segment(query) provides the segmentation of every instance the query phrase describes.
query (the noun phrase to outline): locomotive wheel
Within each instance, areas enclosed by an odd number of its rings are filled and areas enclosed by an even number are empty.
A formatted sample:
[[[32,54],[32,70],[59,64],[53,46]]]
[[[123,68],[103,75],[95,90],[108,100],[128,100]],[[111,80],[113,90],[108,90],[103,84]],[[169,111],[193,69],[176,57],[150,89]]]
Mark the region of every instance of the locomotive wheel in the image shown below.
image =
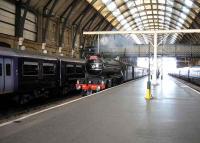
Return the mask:
[[[19,95],[17,103],[20,105],[24,105],[24,104],[28,103],[29,99],[28,96],[30,95],[24,94],[20,95]]]
[[[112,80],[108,80],[106,84],[106,88],[108,88],[112,87]]]
[[[81,93],[82,96],[87,96],[87,91],[82,90]]]

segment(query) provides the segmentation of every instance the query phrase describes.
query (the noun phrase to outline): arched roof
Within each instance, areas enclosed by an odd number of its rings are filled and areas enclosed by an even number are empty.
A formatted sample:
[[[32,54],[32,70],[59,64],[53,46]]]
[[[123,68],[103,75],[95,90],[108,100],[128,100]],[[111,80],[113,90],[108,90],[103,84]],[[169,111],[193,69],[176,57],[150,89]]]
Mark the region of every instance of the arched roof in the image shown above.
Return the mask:
[[[117,30],[140,30],[155,29],[153,30],[164,29],[166,30],[171,29],[188,29],[195,25],[200,25],[199,20],[200,14],[199,16],[200,6],[200,0],[87,0],[91,5],[103,15]],[[178,36],[179,35],[173,36],[170,35],[167,41],[170,43],[173,43],[178,40],[180,41],[182,36],[184,35]],[[141,43],[145,41],[141,37],[138,41],[138,38],[134,39],[136,43]],[[164,38],[161,35],[160,38]]]

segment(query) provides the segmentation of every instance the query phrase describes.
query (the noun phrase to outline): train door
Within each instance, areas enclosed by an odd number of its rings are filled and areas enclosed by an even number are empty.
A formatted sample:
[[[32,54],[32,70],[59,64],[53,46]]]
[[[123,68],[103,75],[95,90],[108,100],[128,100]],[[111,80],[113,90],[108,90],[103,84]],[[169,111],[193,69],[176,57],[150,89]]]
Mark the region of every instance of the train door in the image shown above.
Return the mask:
[[[13,92],[14,86],[14,77],[13,73],[14,75],[13,70],[13,59],[9,58],[5,58],[3,59],[3,63],[4,67],[3,65],[4,73],[4,91],[2,92],[6,93],[10,93]]]
[[[4,89],[4,76],[3,63],[3,59],[4,58],[0,57],[0,94],[2,94]]]

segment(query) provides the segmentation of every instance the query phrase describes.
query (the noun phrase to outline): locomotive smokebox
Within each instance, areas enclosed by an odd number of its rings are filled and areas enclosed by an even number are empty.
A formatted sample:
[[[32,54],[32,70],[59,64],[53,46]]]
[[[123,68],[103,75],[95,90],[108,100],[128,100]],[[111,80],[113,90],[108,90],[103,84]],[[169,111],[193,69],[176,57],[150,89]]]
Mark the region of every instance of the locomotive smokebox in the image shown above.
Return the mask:
[[[101,58],[97,55],[93,55],[95,56],[89,56],[86,63],[86,69],[88,73],[94,75],[98,75],[102,74],[103,68],[103,62]]]
[[[98,55],[92,55],[94,56],[89,56],[86,63],[86,69],[89,74],[96,75],[112,75],[121,74],[121,71],[123,71],[123,66],[124,64],[118,61],[111,59],[104,59]]]

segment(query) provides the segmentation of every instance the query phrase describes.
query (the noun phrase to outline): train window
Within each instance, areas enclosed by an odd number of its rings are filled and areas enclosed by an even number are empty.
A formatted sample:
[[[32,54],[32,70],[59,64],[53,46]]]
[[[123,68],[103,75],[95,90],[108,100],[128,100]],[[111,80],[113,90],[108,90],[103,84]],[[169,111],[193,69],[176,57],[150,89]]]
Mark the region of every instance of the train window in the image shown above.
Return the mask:
[[[6,76],[10,76],[11,74],[11,65],[10,64],[6,64]]]
[[[66,65],[67,71],[67,73],[74,73],[75,72],[75,68],[74,65]]]
[[[55,65],[52,63],[43,63],[43,74],[46,75],[54,75],[55,73]]]
[[[38,74],[38,63],[36,62],[24,62],[23,67],[23,75],[26,76],[37,76]]]
[[[2,64],[0,62],[0,76],[2,76]]]
[[[84,72],[82,66],[83,65],[76,65],[76,73],[83,73]]]

